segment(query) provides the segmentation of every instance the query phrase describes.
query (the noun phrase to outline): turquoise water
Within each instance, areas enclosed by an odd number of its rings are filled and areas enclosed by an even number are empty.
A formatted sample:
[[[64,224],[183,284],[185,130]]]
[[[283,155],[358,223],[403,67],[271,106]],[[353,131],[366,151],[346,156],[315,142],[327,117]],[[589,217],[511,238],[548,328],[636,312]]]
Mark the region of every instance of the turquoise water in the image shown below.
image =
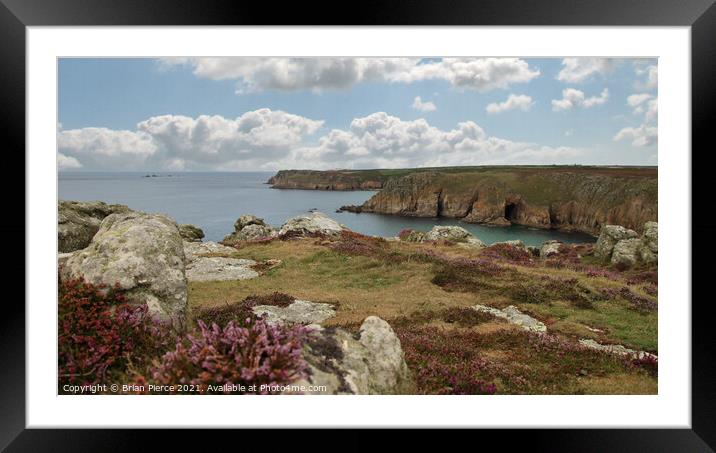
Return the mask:
[[[93,172],[63,172],[59,174],[58,190],[60,199],[89,201],[93,200],[125,204],[134,209],[167,214],[180,223],[189,223],[202,228],[208,240],[218,241],[233,230],[233,223],[241,214],[253,214],[264,219],[272,225],[279,226],[289,218],[316,209],[324,213],[353,230],[364,234],[395,237],[402,228],[411,228],[425,231],[436,225],[458,225],[464,227],[486,243],[516,239],[520,239],[529,245],[538,245],[547,240],[556,239],[566,242],[594,242],[595,238],[585,234],[540,230],[517,226],[495,227],[467,224],[454,219],[438,218],[414,218],[373,214],[335,213],[340,206],[361,204],[373,195],[372,191],[337,192],[325,191],[272,189],[266,182],[273,172],[218,173],[170,173],[156,173],[159,177],[143,177],[148,173],[123,172],[119,173]]]

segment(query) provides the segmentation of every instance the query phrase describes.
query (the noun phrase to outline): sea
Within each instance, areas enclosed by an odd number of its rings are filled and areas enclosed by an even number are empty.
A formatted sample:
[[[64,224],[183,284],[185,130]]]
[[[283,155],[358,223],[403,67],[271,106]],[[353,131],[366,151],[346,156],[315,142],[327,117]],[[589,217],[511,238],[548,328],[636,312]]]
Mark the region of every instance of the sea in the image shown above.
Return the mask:
[[[458,225],[468,230],[487,244],[510,240],[522,240],[525,244],[537,246],[548,240],[555,239],[568,243],[594,242],[595,238],[586,234],[537,229],[520,226],[501,227],[470,224],[447,218],[417,218],[365,213],[335,212],[342,205],[360,205],[373,195],[375,191],[329,191],[274,189],[265,182],[275,173],[271,172],[190,172],[168,173],[124,172],[84,172],[60,172],[58,176],[58,194],[60,199],[125,204],[133,209],[147,212],[167,214],[181,224],[186,223],[200,227],[205,232],[205,240],[219,241],[232,231],[235,220],[243,214],[252,214],[263,219],[269,224],[279,227],[289,218],[315,210],[322,212],[356,232],[385,237],[396,236],[403,227],[426,231],[436,225]]]

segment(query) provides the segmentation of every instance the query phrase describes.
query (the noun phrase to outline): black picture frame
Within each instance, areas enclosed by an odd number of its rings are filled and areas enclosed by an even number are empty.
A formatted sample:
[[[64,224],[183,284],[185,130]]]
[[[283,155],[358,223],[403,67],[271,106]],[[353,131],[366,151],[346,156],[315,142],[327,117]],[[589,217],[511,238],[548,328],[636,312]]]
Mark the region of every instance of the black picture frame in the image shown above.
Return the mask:
[[[0,117],[8,154],[12,149],[19,166],[24,164],[16,150],[25,149],[25,30],[31,26],[188,25],[431,25],[451,26],[474,25],[586,26],[691,26],[692,98],[692,148],[703,147],[704,152],[676,151],[692,153],[692,211],[709,204],[711,176],[705,158],[712,147],[707,145],[714,118],[716,47],[716,7],[713,0],[442,0],[364,0],[360,5],[326,1],[273,3],[212,0],[193,1],[149,0],[0,0]],[[714,361],[716,348],[709,311],[713,298],[705,289],[714,270],[714,261],[706,258],[710,246],[692,250],[692,429],[546,430],[520,430],[507,434],[492,430],[481,431],[479,445],[484,446],[509,436],[509,446],[552,451],[711,451],[716,447],[716,377]],[[0,333],[0,447],[12,451],[107,451],[135,449],[149,439],[163,438],[147,430],[49,430],[25,429],[25,309],[19,302],[4,300]],[[699,209],[699,216],[683,220],[691,223],[693,244],[707,244],[716,234],[716,221],[713,211]],[[206,448],[207,435],[188,431],[172,431],[171,436],[186,448]],[[26,237],[24,218],[17,215],[2,226],[6,238]],[[344,445],[364,449],[370,446],[369,435],[364,432],[341,434]],[[4,180],[5,194],[17,193],[17,184]],[[211,442],[235,435],[224,431],[211,438]],[[421,440],[425,431],[410,433],[413,440]],[[689,300],[672,300],[665,303],[689,304]],[[683,246],[691,248],[691,243],[682,237]],[[17,199],[17,212],[25,211]],[[707,297],[697,298],[700,288]]]

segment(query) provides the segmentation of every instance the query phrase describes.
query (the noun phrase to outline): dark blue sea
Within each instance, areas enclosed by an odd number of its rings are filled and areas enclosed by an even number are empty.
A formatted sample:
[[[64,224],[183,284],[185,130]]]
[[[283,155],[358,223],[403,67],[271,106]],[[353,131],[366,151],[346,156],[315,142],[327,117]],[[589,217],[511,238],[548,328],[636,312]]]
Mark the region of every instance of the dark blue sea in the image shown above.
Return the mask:
[[[279,226],[291,217],[317,209],[357,232],[370,235],[395,236],[405,227],[426,231],[434,225],[458,225],[464,227],[486,243],[518,239],[529,245],[538,245],[549,239],[557,239],[567,242],[594,242],[595,238],[584,234],[541,230],[518,226],[494,227],[463,223],[458,220],[442,218],[413,218],[373,214],[335,213],[336,209],[344,205],[359,205],[373,195],[373,191],[325,191],[272,189],[266,182],[274,172],[253,172],[231,173],[207,172],[155,173],[158,177],[145,177],[148,173],[122,172],[60,172],[58,185],[59,199],[88,201],[95,200],[128,205],[132,209],[167,214],[179,223],[189,223],[202,228],[206,235],[205,240],[218,241],[233,230],[233,223],[242,214],[252,214],[262,218],[271,225]]]

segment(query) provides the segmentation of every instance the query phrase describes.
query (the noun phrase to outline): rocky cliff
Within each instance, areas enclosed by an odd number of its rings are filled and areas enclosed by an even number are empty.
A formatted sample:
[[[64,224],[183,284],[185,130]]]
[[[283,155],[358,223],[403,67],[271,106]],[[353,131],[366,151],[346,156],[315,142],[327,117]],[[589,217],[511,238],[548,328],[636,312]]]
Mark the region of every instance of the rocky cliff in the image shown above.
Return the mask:
[[[466,222],[499,225],[516,224],[539,228],[584,232],[597,235],[604,224],[617,224],[641,232],[646,221],[657,221],[657,170],[653,168],[567,167],[495,167],[461,172],[452,170],[448,172],[434,171],[415,173],[387,180],[382,190],[363,204],[359,211],[421,217],[447,217],[461,219]]]

